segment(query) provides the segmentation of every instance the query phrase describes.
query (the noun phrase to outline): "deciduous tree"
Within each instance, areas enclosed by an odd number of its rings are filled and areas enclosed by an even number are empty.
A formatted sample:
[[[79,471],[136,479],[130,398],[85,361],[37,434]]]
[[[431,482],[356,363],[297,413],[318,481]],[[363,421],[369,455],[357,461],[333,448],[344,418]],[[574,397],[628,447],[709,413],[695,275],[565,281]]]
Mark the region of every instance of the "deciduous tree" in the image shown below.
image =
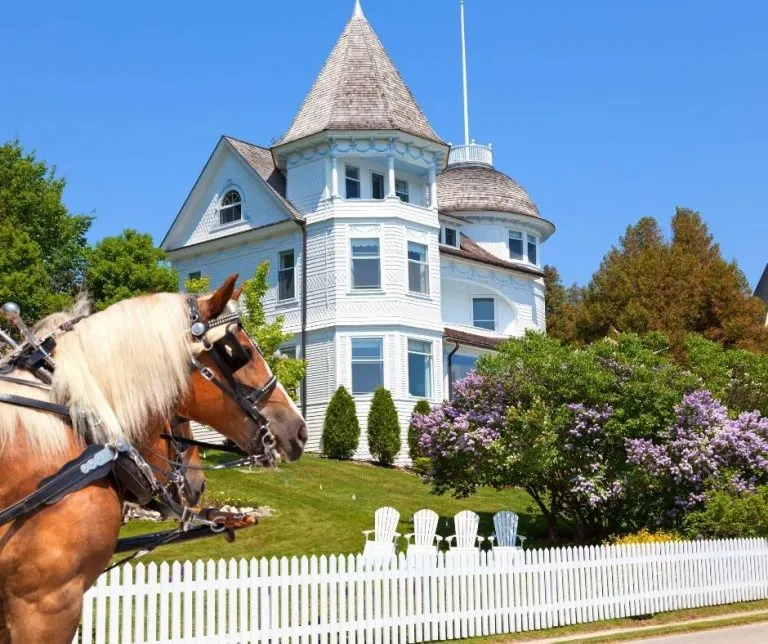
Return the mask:
[[[85,284],[97,310],[101,310],[120,300],[148,293],[163,292],[174,292],[178,290],[178,276],[175,270],[168,264],[165,252],[154,245],[151,235],[140,233],[132,229],[127,229],[119,235],[104,238],[93,247],[88,254],[88,263]]]

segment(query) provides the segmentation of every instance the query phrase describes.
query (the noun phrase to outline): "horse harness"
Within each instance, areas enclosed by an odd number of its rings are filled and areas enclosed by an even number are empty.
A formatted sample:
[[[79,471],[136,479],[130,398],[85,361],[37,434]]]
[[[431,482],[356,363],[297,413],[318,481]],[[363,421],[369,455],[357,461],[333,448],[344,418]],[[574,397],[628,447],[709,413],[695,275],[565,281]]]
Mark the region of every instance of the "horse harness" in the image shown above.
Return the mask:
[[[239,342],[235,334],[243,327],[237,314],[226,315],[207,322],[202,318],[195,297],[189,296],[186,301],[190,333],[194,341],[201,343],[212,359],[221,377],[194,356],[190,358],[190,370],[198,372],[230,398],[258,425],[259,429],[244,457],[213,466],[195,466],[184,463],[185,452],[193,445],[244,454],[241,450],[183,438],[174,434],[178,419],[173,421],[170,434],[162,434],[163,438],[171,441],[175,456],[171,460],[153,452],[171,467],[171,472],[162,471],[170,481],[168,485],[161,485],[153,473],[153,468],[123,436],[107,444],[90,444],[78,457],[67,463],[56,473],[40,482],[36,490],[12,505],[0,510],[0,526],[48,505],[101,479],[110,478],[125,499],[175,518],[181,522],[180,529],[160,534],[155,544],[145,544],[144,552],[185,532],[195,532],[207,527],[214,532],[229,531],[228,538],[233,538],[226,519],[239,516],[212,512],[210,508],[197,513],[174,499],[171,488],[180,484],[186,469],[225,469],[262,462],[271,466],[276,463],[275,438],[257,405],[277,387],[277,379],[273,374],[264,386],[256,388],[239,382],[234,374],[249,363],[252,356]],[[72,330],[85,316],[75,318],[60,325],[40,340],[22,323],[16,305],[4,305],[3,313],[11,312],[11,316],[3,315],[17,326],[28,339],[19,345],[4,334],[1,338],[12,347],[11,353],[0,361],[0,380],[49,391],[55,364],[52,356],[58,335]],[[0,403],[15,405],[71,418],[70,409],[63,405],[12,394],[0,393]],[[16,368],[22,368],[35,376],[37,380],[28,380],[8,375]],[[210,329],[225,325],[227,331],[219,338],[211,342],[208,336]]]

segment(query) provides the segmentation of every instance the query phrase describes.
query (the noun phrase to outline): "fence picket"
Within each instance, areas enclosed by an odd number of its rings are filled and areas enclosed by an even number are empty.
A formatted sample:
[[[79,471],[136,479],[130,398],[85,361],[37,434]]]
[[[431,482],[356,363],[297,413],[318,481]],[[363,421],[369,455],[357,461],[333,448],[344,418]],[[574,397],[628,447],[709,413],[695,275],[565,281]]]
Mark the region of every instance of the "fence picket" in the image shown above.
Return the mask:
[[[86,644],[126,641],[139,643],[204,641],[255,641],[285,644],[387,644],[441,640],[521,631],[671,610],[768,598],[768,539],[734,539],[726,540],[560,548],[507,552],[479,552],[423,557],[400,555],[388,560],[370,561],[358,556],[322,556],[241,560],[127,565],[100,577],[84,598],[81,624],[76,641]]]

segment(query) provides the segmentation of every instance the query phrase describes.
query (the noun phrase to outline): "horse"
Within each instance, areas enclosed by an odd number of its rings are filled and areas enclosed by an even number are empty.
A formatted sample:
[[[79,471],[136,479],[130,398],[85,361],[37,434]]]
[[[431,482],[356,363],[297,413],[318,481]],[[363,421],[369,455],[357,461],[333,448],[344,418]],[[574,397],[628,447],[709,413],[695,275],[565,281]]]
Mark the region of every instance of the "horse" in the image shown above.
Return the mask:
[[[232,275],[211,295],[196,297],[167,293],[142,296],[124,300],[77,322],[58,335],[52,354],[56,364],[49,391],[0,379],[0,392],[67,408],[66,415],[0,402],[0,508],[6,508],[36,490],[39,484],[82,453],[87,445],[125,445],[127,441],[141,451],[154,444],[174,414],[213,427],[248,453],[270,465],[272,452],[285,461],[300,458],[307,439],[306,422],[282,386],[277,383],[261,353],[242,328],[230,302],[238,275]],[[112,556],[118,537],[124,491],[111,479],[105,477],[52,503],[0,526],[0,642],[71,643],[79,623],[84,592],[93,584]],[[17,380],[35,380],[29,372],[17,367],[11,374]]]
[[[199,448],[182,441],[194,439],[189,420],[176,417],[171,420],[166,420],[164,430],[151,447],[142,451],[142,455],[152,468],[159,482],[169,487],[169,492],[176,502],[185,505],[198,506],[205,488],[206,482]]]

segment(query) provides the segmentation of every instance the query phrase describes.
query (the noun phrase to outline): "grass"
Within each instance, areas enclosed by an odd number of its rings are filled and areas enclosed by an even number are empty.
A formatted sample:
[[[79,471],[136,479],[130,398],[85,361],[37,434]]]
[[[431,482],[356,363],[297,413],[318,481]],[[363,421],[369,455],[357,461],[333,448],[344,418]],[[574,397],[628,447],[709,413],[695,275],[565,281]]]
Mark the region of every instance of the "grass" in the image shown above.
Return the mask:
[[[461,642],[468,644],[500,644],[505,642],[528,641],[534,642],[538,639],[547,639],[568,638],[582,634],[594,634],[596,636],[577,640],[581,644],[595,644],[660,636],[666,634],[691,632],[758,622],[768,620],[768,613],[734,616],[732,614],[748,611],[768,611],[768,600],[759,600],[691,609],[685,609],[660,613],[648,617],[638,618],[622,618],[564,626],[549,629],[467,639]],[[608,631],[633,628],[645,628],[641,631],[600,635],[600,631]],[[724,615],[723,619],[712,620],[711,618]],[[696,621],[710,617],[709,621]]]
[[[524,491],[512,489],[501,492],[485,489],[466,499],[457,500],[449,496],[434,496],[418,477],[408,472],[359,463],[334,461],[307,454],[297,462],[282,465],[278,471],[267,469],[242,469],[208,472],[204,504],[219,506],[229,504],[239,506],[271,506],[275,512],[273,516],[262,519],[257,526],[239,531],[234,544],[227,544],[221,536],[175,545],[164,546],[142,559],[159,561],[163,560],[352,553],[361,552],[363,543],[362,530],[373,528],[373,513],[379,507],[389,505],[399,510],[401,517],[398,532],[405,533],[412,531],[411,514],[422,508],[431,508],[440,515],[438,531],[443,537],[452,534],[452,516],[462,509],[470,509],[481,515],[480,536],[492,534],[492,514],[503,509],[514,510],[520,517],[519,533],[529,537],[540,538],[546,533],[545,523],[530,497]],[[121,536],[131,536],[173,527],[175,522],[158,523],[137,521],[122,527]],[[218,460],[219,455],[209,455],[210,462]]]

